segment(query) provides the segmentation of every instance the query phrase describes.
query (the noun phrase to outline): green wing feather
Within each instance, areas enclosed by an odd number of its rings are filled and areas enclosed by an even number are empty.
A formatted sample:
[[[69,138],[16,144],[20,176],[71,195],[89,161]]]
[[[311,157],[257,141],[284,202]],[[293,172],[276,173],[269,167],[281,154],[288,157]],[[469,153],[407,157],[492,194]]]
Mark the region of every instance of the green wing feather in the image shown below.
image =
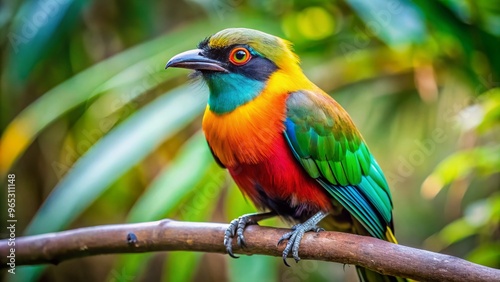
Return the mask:
[[[345,110],[330,97],[322,94],[310,91],[299,91],[290,94],[287,103],[287,114],[285,122],[286,128],[284,134],[294,155],[310,176],[314,178],[363,225],[372,236],[382,239],[386,239],[386,227],[392,228],[392,206],[391,195],[383,173]]]

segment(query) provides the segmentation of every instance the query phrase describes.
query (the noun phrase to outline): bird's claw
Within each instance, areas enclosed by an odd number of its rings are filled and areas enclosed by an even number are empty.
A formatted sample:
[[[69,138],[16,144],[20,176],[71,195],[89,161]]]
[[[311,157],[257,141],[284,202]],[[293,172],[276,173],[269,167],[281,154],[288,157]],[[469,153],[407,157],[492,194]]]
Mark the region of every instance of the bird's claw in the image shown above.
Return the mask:
[[[252,219],[251,215],[245,215],[231,221],[228,228],[226,229],[224,239],[224,243],[227,252],[231,257],[235,258],[239,258],[239,256],[234,255],[232,248],[232,242],[234,237],[237,236],[237,242],[238,246],[242,248],[246,246],[246,242],[244,236],[244,230],[247,225],[256,224]]]
[[[317,232],[324,231],[324,229],[319,227],[315,225],[310,227],[309,224],[303,223],[305,224],[298,224],[292,227],[292,231],[285,234],[280,238],[277,244],[278,246],[286,240],[288,241],[283,251],[282,255],[283,261],[286,266],[290,267],[286,260],[291,250],[293,257],[297,264],[300,260],[300,257],[298,255],[300,244],[305,232],[312,231]]]
[[[231,221],[228,228],[226,229],[224,237],[224,245],[226,248],[227,253],[232,257],[234,258],[238,258],[238,256],[235,256],[232,251],[232,239],[235,235],[239,221],[239,218]]]

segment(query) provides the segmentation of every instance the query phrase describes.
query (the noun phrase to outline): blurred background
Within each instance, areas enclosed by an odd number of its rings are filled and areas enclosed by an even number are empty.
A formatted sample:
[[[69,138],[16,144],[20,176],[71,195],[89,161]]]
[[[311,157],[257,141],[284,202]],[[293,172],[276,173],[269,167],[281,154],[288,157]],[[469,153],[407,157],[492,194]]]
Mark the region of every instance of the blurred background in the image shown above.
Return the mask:
[[[500,7],[500,1],[418,1],[393,0],[355,1],[230,0],[138,1],[42,0],[25,1],[5,0],[0,3],[1,103],[0,177],[5,184],[8,172],[16,175],[16,201],[17,235],[31,235],[88,226],[148,221],[169,218],[188,221],[226,222],[255,208],[244,199],[226,172],[215,165],[200,130],[202,113],[206,104],[207,88],[200,82],[189,82],[187,70],[164,69],[165,63],[175,54],[193,48],[204,38],[226,27],[249,27],[291,40],[309,78],[340,102],[351,115],[386,174],[393,193],[396,234],[401,244],[453,255],[484,265],[500,268]],[[280,258],[253,255],[234,260],[219,254],[165,252],[159,253],[97,256],[67,261],[55,266],[17,267],[15,277],[2,270],[2,277],[9,281],[356,281],[353,266],[305,260],[290,268],[284,267]],[[1,192],[0,222],[7,222],[6,192]],[[273,226],[287,226],[278,220],[264,222]],[[9,236],[3,227],[1,238]]]

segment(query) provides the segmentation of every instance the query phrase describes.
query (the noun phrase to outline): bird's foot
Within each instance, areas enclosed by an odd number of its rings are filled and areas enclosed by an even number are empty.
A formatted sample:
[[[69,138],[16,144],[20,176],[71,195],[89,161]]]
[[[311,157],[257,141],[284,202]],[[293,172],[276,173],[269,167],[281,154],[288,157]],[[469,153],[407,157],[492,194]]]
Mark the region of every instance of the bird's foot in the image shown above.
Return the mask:
[[[233,254],[232,247],[232,242],[234,237],[237,236],[237,243],[239,247],[245,247],[246,245],[245,238],[243,233],[246,226],[256,224],[261,220],[272,217],[276,215],[274,212],[270,212],[266,213],[256,213],[243,215],[238,218],[231,221],[228,228],[226,229],[224,237],[224,245],[228,254],[235,259],[239,257]]]
[[[283,235],[278,242],[277,245],[280,245],[283,241],[288,240],[285,249],[283,250],[282,257],[285,265],[289,267],[290,266],[287,262],[286,259],[292,250],[292,255],[297,263],[300,259],[298,253],[300,245],[302,238],[306,232],[311,231],[317,232],[324,231],[324,229],[317,226],[317,225],[322,219],[329,214],[321,211],[303,223],[293,226],[291,231]]]

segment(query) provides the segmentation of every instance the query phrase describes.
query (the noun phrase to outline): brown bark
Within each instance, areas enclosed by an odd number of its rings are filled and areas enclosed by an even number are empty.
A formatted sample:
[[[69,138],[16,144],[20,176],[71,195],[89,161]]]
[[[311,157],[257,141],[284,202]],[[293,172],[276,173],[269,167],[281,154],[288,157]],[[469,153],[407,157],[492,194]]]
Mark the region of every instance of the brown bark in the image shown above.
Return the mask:
[[[178,250],[220,253],[226,253],[222,241],[227,224],[186,222],[163,220],[161,221],[131,224],[99,226],[46,234],[16,238],[15,242],[16,266],[21,265],[51,263],[55,264],[68,259],[94,255],[118,253],[134,253],[160,251],[174,251]],[[329,261],[347,264],[354,264],[369,268],[384,274],[410,278],[423,281],[500,281],[500,270],[478,265],[459,258],[389,243],[375,238],[344,233],[323,231],[319,233],[306,233],[302,241],[299,254],[302,259]],[[276,246],[277,241],[288,230],[256,226],[249,226],[245,231],[247,247],[243,249],[234,244],[234,253],[280,256],[284,246]],[[10,247],[7,240],[0,240],[0,264],[5,268]]]

